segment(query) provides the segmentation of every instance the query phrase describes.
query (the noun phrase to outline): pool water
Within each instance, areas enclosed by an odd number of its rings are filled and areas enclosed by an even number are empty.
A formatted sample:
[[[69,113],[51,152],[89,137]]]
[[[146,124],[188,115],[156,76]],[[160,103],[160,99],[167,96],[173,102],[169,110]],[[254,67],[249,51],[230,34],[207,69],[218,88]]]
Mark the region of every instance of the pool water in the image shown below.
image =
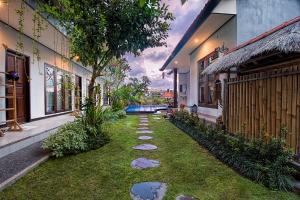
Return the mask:
[[[154,113],[160,110],[167,110],[167,106],[165,105],[130,105],[125,109],[126,113]]]

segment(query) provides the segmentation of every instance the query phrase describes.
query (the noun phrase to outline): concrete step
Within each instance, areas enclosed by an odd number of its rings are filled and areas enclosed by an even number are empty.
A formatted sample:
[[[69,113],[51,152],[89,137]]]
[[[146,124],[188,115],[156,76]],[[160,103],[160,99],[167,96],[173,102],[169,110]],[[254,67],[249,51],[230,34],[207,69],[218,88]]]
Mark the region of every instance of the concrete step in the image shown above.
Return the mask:
[[[57,129],[62,125],[69,122],[74,121],[74,116],[70,116],[68,113],[64,115],[56,116],[44,119],[34,121],[21,125],[23,130],[19,132],[6,132],[5,136],[0,138],[0,158],[1,158],[33,144],[43,140],[53,134],[54,134]]]
[[[41,141],[48,137],[56,132],[57,128],[58,127],[56,127],[36,134],[25,137],[2,146],[0,146],[0,159],[8,155],[27,147],[33,144]],[[21,133],[14,133],[17,134],[23,134]]]

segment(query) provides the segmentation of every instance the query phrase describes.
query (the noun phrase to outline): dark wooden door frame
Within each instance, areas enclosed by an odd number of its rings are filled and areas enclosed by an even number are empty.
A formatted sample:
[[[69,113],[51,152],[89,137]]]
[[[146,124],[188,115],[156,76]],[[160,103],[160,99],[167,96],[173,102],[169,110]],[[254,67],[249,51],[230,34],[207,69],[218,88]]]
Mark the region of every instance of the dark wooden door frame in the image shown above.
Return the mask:
[[[22,56],[25,60],[25,69],[28,75],[30,75],[30,57],[24,54],[22,54],[10,49],[6,49],[5,54],[5,72],[7,72],[8,66],[7,56],[10,54],[10,55],[19,57],[21,58]],[[25,121],[23,122],[29,122],[31,119],[31,111],[30,94],[30,81],[27,81],[25,85],[26,89],[25,97],[27,102],[26,103],[26,108],[25,106],[26,112]],[[5,86],[5,96],[7,93],[7,89]],[[8,102],[7,103],[7,98],[6,101],[6,106]],[[7,112],[5,115],[7,116]]]

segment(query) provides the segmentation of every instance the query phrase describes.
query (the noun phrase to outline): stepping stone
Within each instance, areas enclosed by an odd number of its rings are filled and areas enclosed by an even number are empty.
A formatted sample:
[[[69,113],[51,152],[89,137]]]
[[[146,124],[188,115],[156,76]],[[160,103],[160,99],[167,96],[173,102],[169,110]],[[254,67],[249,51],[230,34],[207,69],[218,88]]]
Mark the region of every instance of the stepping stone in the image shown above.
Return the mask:
[[[149,130],[149,127],[140,127],[138,128],[136,129],[138,130]]]
[[[155,120],[160,120],[162,118],[157,117],[152,118]]]
[[[148,117],[140,117],[140,120],[148,120]]]
[[[150,130],[138,130],[140,131],[136,131],[136,133],[141,134],[150,134],[154,132]]]
[[[154,138],[150,136],[149,136],[139,136],[138,139],[141,140],[149,140]]]
[[[131,187],[130,195],[133,200],[162,200],[165,194],[167,189],[167,185],[165,183],[157,182],[144,182],[140,183],[134,184],[132,188]]]
[[[151,151],[152,150],[156,150],[158,147],[154,145],[150,144],[141,144],[143,145],[138,145],[134,147],[133,148],[133,149],[138,150],[143,150],[147,151],[147,150]]]
[[[146,118],[148,116],[146,115],[139,115],[140,118]]]
[[[154,168],[159,166],[160,164],[160,162],[156,160],[153,160],[142,157],[132,161],[131,163],[131,167],[135,169],[141,169]]]
[[[196,198],[189,196],[181,195],[177,197],[176,196],[176,200],[198,200],[198,198]]]
[[[144,126],[148,126],[148,123],[140,123],[139,126],[146,127]]]
[[[141,123],[148,123],[150,121],[146,120],[140,120]]]

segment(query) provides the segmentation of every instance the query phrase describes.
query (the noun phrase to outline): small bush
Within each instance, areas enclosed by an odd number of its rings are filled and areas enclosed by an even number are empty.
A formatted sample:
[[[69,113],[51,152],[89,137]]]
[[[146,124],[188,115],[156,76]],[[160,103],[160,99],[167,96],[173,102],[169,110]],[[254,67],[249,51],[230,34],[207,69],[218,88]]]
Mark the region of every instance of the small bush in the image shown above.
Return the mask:
[[[57,133],[51,136],[44,141],[43,146],[44,149],[51,150],[53,156],[60,157],[71,154],[75,154],[86,151],[93,150],[97,149],[103,146],[111,140],[105,130],[106,127],[109,121],[115,120],[126,117],[126,113],[122,110],[114,112],[109,108],[104,109],[100,106],[94,106],[94,104],[87,100],[84,106],[84,115],[80,118],[75,121],[76,122],[69,123],[61,127],[57,132]]]
[[[76,122],[69,123],[61,127],[56,133],[45,140],[43,144],[43,148],[46,149],[51,150],[53,156],[60,157],[71,154],[75,154],[91,150],[97,149],[103,146],[109,142],[109,138],[108,134],[104,130],[104,128],[111,119],[111,114],[109,110],[104,109],[100,106],[95,106],[87,101],[88,102],[84,107],[84,115],[80,118],[75,121]]]
[[[89,150],[94,150],[99,148],[103,146],[110,141],[110,139],[108,135],[103,129],[103,127],[87,125],[86,124],[85,129],[88,134],[86,135],[88,136],[86,140],[87,145]]]
[[[88,136],[83,128],[82,124],[78,121],[70,123],[69,123],[60,127],[56,133],[48,138],[43,142],[43,149],[47,149],[52,151],[52,155],[56,157],[60,157],[71,154],[76,154],[87,150],[88,146],[86,142]]]
[[[253,141],[247,141],[243,136],[233,136],[222,130],[217,127],[207,126],[196,116],[192,116],[188,112],[180,111],[181,112],[176,112],[172,115],[170,120],[178,127],[188,134],[198,142],[209,150],[220,160],[237,170],[245,176],[268,187],[273,189],[288,190],[292,190],[291,175],[294,170],[288,165],[292,157],[292,153],[285,148],[285,142],[283,138],[257,139]],[[282,135],[285,135],[283,128]]]
[[[123,110],[118,110],[120,111],[116,111],[115,114],[117,119],[121,119],[126,117],[126,112]]]
[[[121,119],[126,117],[126,112],[124,110],[120,110],[114,111],[112,108],[108,107],[104,109],[103,110],[105,115],[105,119],[108,120],[117,121],[115,120]]]

